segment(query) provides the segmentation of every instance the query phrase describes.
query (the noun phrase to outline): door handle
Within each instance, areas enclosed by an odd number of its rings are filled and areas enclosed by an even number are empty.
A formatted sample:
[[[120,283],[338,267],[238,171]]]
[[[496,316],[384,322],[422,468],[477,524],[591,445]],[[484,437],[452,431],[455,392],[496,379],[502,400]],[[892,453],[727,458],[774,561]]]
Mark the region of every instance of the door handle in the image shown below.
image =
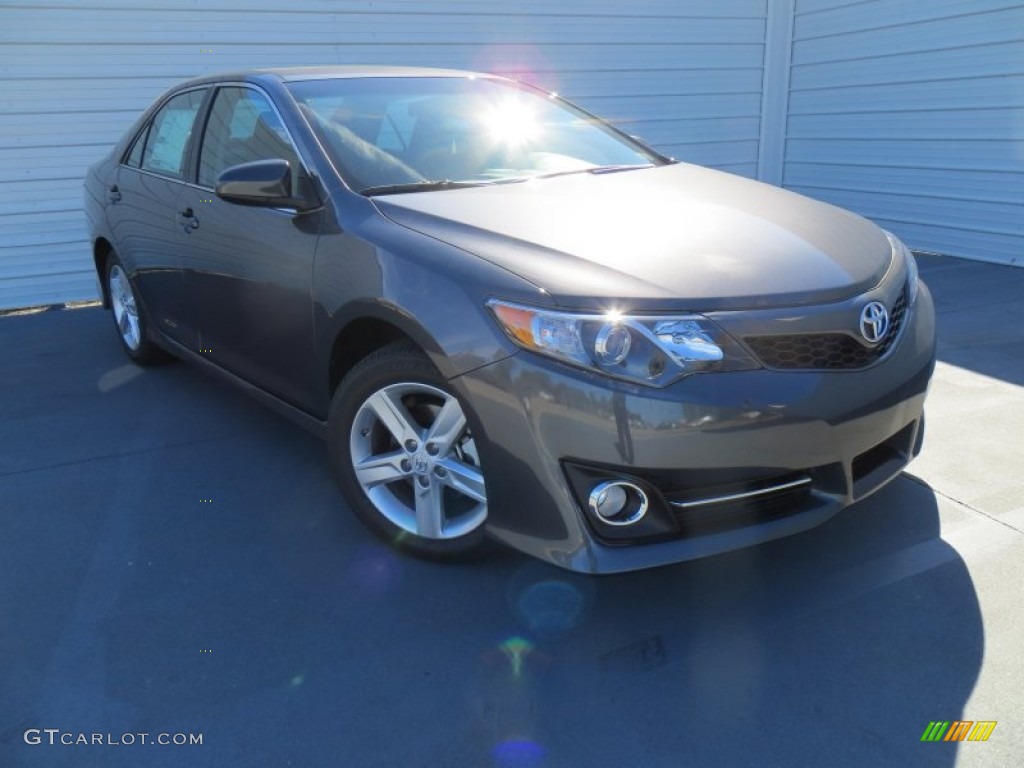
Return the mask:
[[[121,201],[122,195],[117,185],[112,185],[108,190],[108,199],[111,204],[115,204]]]
[[[183,220],[182,223],[186,233],[190,233],[199,227],[199,221],[194,215],[194,210],[190,207],[188,207],[184,210],[179,212],[179,217]]]

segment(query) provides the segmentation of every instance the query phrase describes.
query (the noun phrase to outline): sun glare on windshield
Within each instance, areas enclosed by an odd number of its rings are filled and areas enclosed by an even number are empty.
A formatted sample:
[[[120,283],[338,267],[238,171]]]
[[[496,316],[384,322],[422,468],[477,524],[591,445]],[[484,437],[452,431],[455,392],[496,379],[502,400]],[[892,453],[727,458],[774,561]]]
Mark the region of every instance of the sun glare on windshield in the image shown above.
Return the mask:
[[[455,186],[486,185],[602,169],[627,170],[667,162],[602,122],[556,96],[509,81],[487,78],[473,80],[457,77],[392,77],[383,78],[343,78],[292,82],[288,86],[348,187],[363,193],[381,194],[449,190]]]
[[[479,117],[493,142],[512,147],[519,147],[539,137],[543,133],[543,128],[534,109],[527,105],[517,98],[507,98],[490,107]]]

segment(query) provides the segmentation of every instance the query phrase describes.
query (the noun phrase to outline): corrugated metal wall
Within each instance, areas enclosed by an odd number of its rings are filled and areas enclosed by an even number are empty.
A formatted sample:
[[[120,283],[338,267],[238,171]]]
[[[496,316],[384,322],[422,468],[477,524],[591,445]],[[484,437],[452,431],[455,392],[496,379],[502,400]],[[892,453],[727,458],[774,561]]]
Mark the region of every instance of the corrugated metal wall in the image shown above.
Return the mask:
[[[512,73],[552,89],[619,124],[673,156],[754,176],[757,162],[766,0],[522,0],[512,3],[483,0],[265,0],[35,0],[0,0],[0,271],[0,308],[91,298],[95,293],[81,207],[81,180],[87,166],[98,159],[158,94],[178,81],[206,72],[255,66],[348,63],[442,66]]]
[[[400,64],[467,68],[515,74],[566,95],[681,159],[761,178],[849,207],[894,230],[914,248],[1007,263],[1024,263],[1024,5],[1003,0],[770,0],[573,0],[521,0],[514,4],[492,0],[170,0],[0,0],[0,308],[90,298],[95,294],[80,204],[81,175],[160,92],[180,80],[211,71],[257,66],[332,63]]]
[[[783,184],[792,189],[848,207],[893,230],[913,248],[997,262],[1024,264],[1024,4],[1001,0],[795,0]]]

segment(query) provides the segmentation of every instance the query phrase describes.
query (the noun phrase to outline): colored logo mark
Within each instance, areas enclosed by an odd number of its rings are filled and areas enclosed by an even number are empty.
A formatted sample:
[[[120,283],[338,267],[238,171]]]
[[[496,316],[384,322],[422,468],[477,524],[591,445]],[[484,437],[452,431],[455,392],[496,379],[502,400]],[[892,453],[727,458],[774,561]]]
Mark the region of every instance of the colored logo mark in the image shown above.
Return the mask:
[[[920,740],[925,741],[987,741],[998,722],[996,721],[931,721],[926,728]]]

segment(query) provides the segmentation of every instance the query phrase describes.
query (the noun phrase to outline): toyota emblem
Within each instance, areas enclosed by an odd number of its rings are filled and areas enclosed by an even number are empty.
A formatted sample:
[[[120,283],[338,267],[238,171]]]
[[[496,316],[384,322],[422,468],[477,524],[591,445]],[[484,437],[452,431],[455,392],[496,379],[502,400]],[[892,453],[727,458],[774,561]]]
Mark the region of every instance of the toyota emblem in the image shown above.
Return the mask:
[[[888,312],[885,306],[877,301],[872,301],[863,308],[860,317],[860,331],[865,340],[872,344],[876,344],[884,339],[889,329],[890,321]]]

